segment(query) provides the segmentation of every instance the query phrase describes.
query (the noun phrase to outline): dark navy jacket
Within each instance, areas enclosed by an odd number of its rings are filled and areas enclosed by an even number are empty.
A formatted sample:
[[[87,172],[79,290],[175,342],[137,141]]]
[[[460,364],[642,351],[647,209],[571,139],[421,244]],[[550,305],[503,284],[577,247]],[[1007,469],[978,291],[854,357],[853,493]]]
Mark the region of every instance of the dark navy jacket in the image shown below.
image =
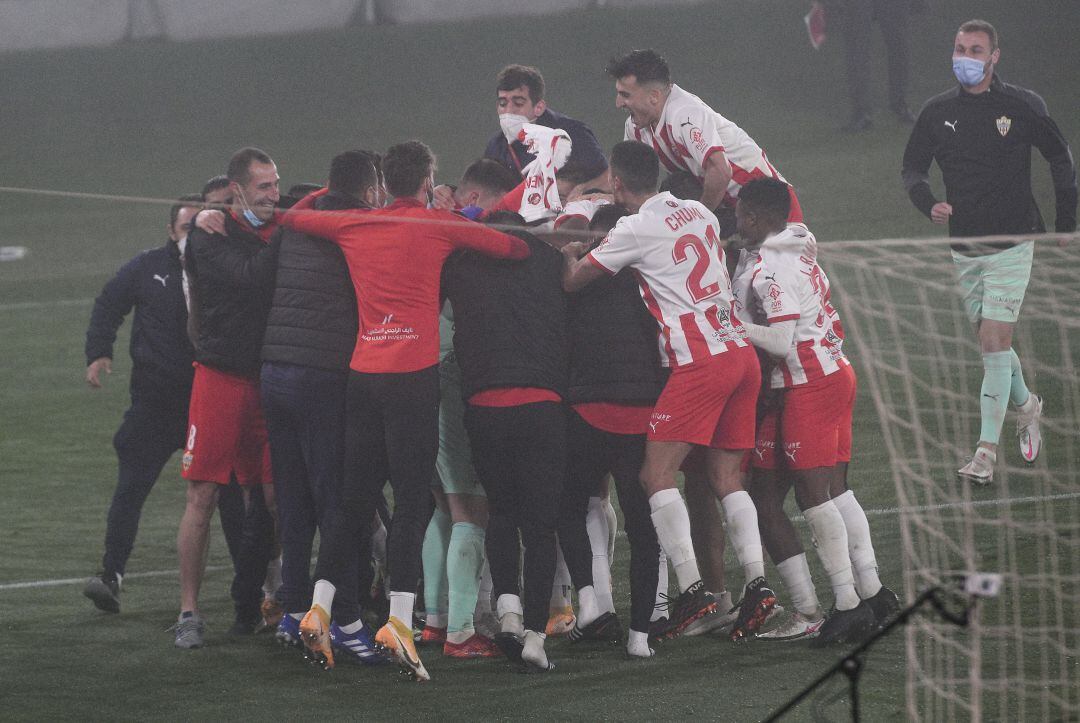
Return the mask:
[[[113,346],[117,332],[127,314],[134,308],[135,312],[131,335],[130,352],[133,362],[133,377],[141,373],[181,385],[190,385],[193,374],[192,362],[194,353],[186,331],[187,311],[181,283],[182,270],[177,245],[171,240],[161,247],[145,251],[124,265],[106,285],[95,301],[86,336],[85,352],[88,364],[101,357],[114,358]]]
[[[565,166],[557,174],[578,183],[582,183],[596,177],[607,170],[608,164],[601,147],[593,131],[582,122],[548,109],[536,119],[535,124],[551,128],[558,128],[566,131],[570,137],[572,146],[571,154]],[[484,156],[497,161],[518,173],[535,158],[519,140],[509,145],[504,135],[500,132],[489,140]]]

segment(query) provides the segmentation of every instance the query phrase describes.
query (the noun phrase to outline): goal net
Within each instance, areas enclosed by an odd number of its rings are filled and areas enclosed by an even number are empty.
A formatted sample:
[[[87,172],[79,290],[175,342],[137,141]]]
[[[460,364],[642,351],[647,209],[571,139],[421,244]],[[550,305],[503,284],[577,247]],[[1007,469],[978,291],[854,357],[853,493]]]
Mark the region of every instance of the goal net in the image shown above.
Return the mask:
[[[974,572],[1001,573],[1004,582],[998,597],[977,601],[968,628],[960,628],[930,614],[917,616],[906,631],[908,717],[921,720],[1073,720],[1080,714],[1080,440],[1080,265],[1075,237],[1067,247],[1052,239],[1036,241],[1033,270],[1012,345],[1022,360],[1027,384],[1044,399],[1042,454],[1031,467],[1022,462],[1014,433],[1015,410],[1011,407],[1003,429],[993,484],[977,488],[958,480],[956,471],[973,452],[979,435],[979,397],[983,371],[979,347],[960,300],[949,250],[944,241],[839,242],[823,246],[822,262],[832,279],[847,338],[845,346],[860,374],[860,393],[873,400],[899,503],[905,599],[910,600],[928,587],[953,585],[958,578]]]

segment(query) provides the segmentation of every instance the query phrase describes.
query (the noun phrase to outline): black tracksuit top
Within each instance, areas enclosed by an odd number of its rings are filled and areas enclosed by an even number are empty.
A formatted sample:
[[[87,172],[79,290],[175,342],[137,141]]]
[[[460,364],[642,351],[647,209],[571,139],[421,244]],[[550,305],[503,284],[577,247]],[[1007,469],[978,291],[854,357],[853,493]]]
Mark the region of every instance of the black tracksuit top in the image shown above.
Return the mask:
[[[927,217],[937,202],[928,182],[928,170],[935,159],[942,172],[947,201],[954,208],[949,223],[949,236],[958,237],[1039,233],[1046,230],[1031,187],[1031,148],[1035,146],[1050,164],[1056,199],[1055,230],[1068,233],[1076,229],[1077,186],[1075,167],[1068,144],[1049,114],[1042,98],[1030,90],[1005,83],[995,76],[988,90],[975,96],[957,86],[929,100],[921,111],[903,156],[903,182],[914,205]],[[952,247],[961,253],[976,254],[996,251],[1016,245],[1008,242],[991,244],[978,248],[957,241]]]

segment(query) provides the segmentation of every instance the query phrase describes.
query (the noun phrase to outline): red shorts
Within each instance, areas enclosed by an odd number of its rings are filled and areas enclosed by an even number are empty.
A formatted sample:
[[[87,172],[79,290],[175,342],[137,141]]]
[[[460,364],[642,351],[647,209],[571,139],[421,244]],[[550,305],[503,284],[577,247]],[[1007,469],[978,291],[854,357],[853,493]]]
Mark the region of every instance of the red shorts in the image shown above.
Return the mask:
[[[822,467],[831,467],[851,460],[852,432],[852,417],[856,392],[856,378],[853,368],[849,365],[830,375],[785,391],[782,409],[769,411],[759,423],[756,443],[751,462],[753,467],[763,469],[805,470]],[[783,449],[783,460],[777,459],[777,448]]]
[[[731,450],[750,449],[754,447],[755,410],[761,376],[758,360],[752,347],[746,346],[721,353],[708,360],[676,368],[668,380],[654,408],[649,425],[648,440],[682,442],[703,446]]]
[[[258,381],[237,376],[196,363],[190,406],[187,442],[182,460],[182,476],[189,480],[228,484],[234,475],[240,485],[272,483],[269,446],[261,404]]]

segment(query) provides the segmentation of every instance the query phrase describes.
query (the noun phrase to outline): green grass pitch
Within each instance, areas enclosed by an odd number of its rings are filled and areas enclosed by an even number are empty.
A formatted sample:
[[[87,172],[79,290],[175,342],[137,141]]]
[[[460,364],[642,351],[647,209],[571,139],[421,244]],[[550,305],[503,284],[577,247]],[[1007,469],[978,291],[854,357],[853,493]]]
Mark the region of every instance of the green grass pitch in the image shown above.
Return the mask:
[[[833,36],[819,53],[809,49],[801,16],[809,3],[732,1],[673,8],[600,9],[526,21],[493,20],[409,27],[352,28],[303,36],[179,44],[147,41],[112,48],[0,55],[0,186],[164,198],[195,191],[243,144],[265,147],[278,162],[284,185],[323,179],[332,154],[351,147],[382,148],[410,137],[426,140],[440,157],[439,180],[452,182],[496,129],[492,77],[505,62],[524,62],[542,67],[552,107],[589,122],[607,148],[621,138],[622,118],[602,66],[610,55],[636,47],[654,46],[667,55],[678,82],[748,129],[798,190],[810,226],[824,243],[836,239],[924,236],[940,233],[911,207],[899,181],[899,164],[908,130],[879,110],[876,131],[852,137],[838,132],[847,115],[839,37]],[[0,192],[0,245],[28,247],[26,259],[0,264],[0,655],[2,717],[6,719],[375,719],[762,719],[831,663],[837,655],[800,646],[732,645],[717,639],[678,640],[662,645],[652,662],[629,662],[618,648],[580,651],[561,640],[549,645],[558,670],[547,676],[516,676],[500,662],[447,662],[431,651],[424,658],[435,680],[425,687],[400,683],[392,670],[343,666],[328,675],[275,648],[268,637],[229,639],[228,558],[215,521],[202,601],[210,621],[206,649],[177,652],[166,629],[175,619],[179,591],[175,574],[129,578],[121,616],[94,611],[75,583],[13,588],[12,583],[85,577],[99,565],[106,509],[116,479],[111,441],[128,398],[127,324],[117,344],[115,371],[102,392],[83,385],[83,340],[92,298],[122,262],[165,239],[166,206],[143,203],[78,200]],[[970,16],[985,16],[1003,32],[1002,76],[1041,92],[1074,149],[1080,148],[1080,118],[1077,114],[1080,10],[1075,3],[945,0],[914,20],[912,107],[950,85],[949,51],[953,29]],[[185,498],[176,457],[147,502],[129,573],[176,570],[175,534]],[[896,499],[874,412],[865,397],[858,408],[853,485],[867,509],[894,508]],[[867,659],[862,691],[863,714],[876,720],[904,720],[904,647],[899,636],[880,645]],[[900,586],[899,529],[895,514],[871,516],[884,581]],[[839,681],[795,712],[794,719],[840,720],[846,715],[847,687]],[[625,538],[619,540],[615,574],[618,606],[627,615]],[[880,106],[885,106],[883,45],[877,40],[872,73]],[[1045,215],[1052,199],[1046,165],[1036,157],[1037,193]],[[820,567],[814,567],[823,601],[829,599]],[[731,564],[732,588],[741,585],[742,574]]]

